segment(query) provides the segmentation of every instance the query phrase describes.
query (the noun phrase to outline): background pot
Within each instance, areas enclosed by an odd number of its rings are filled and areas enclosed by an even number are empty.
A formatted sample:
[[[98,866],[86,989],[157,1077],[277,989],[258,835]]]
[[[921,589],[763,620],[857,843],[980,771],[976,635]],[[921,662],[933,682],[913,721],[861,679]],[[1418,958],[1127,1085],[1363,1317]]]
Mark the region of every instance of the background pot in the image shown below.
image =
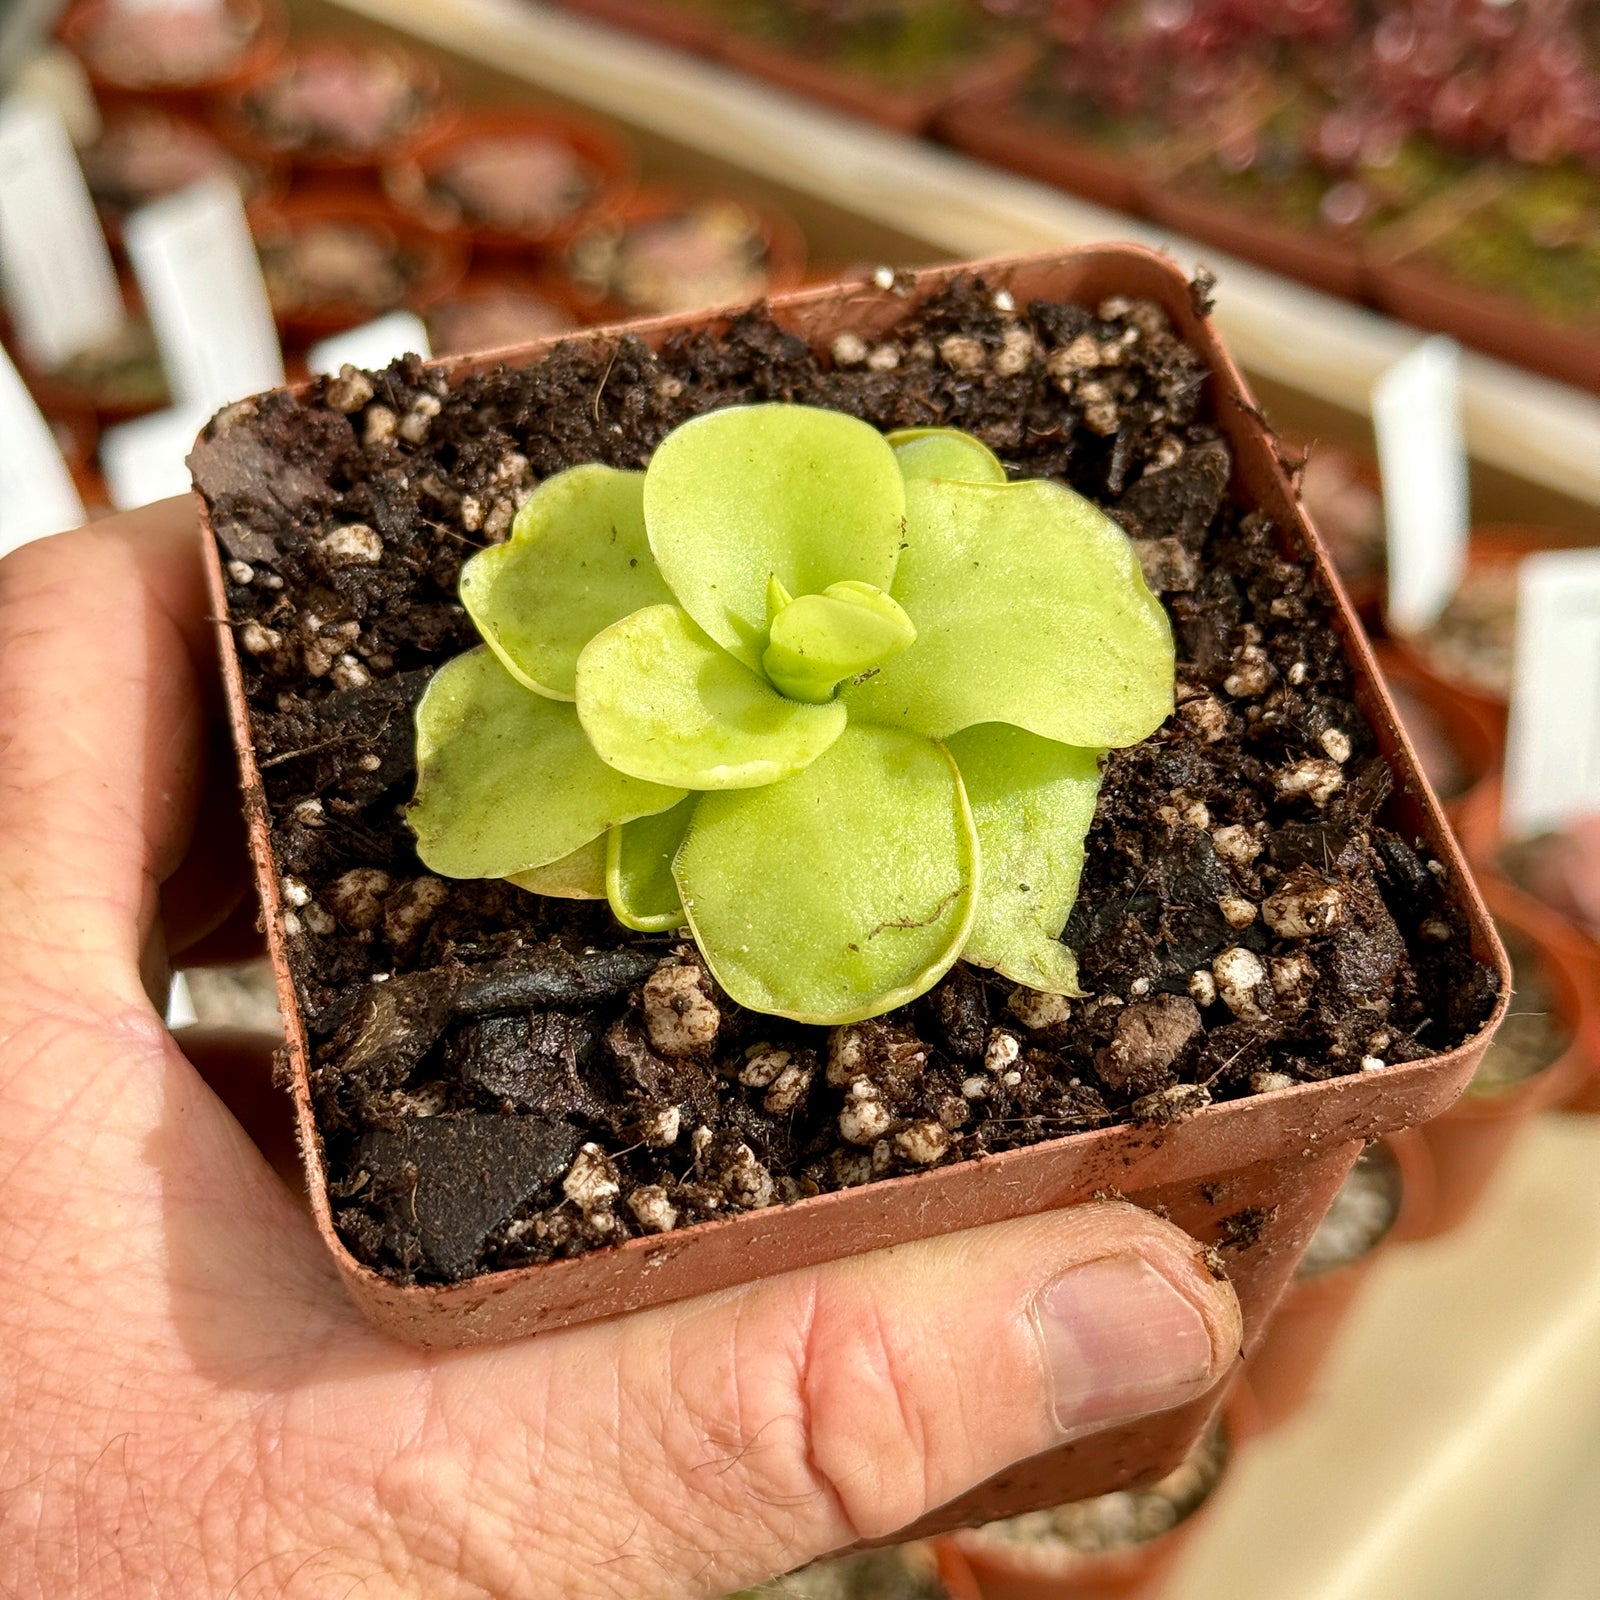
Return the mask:
[[[250,227],[265,261],[272,247],[304,229],[343,223],[369,232],[411,262],[403,290],[381,302],[334,298],[299,304],[273,303],[273,313],[281,329],[291,337],[314,338],[354,327],[399,308],[424,310],[451,290],[464,276],[468,254],[461,242],[433,234],[400,213],[382,197],[335,184],[297,191],[280,204],[251,208]]]
[[[1248,1382],[1236,1379],[1222,1410],[1221,1423],[1227,1453],[1218,1476],[1198,1504],[1169,1531],[1139,1544],[1097,1552],[1081,1552],[1063,1543],[1025,1543],[1001,1537],[983,1527],[957,1532],[940,1541],[964,1557],[980,1600],[1156,1600],[1204,1519],[1241,1446],[1257,1428],[1256,1405]]]
[[[765,255],[762,294],[774,294],[798,287],[805,279],[806,244],[804,234],[787,213],[772,205],[719,194],[691,193],[656,187],[642,190],[604,221],[574,241],[567,255],[570,294],[588,322],[619,321],[647,314],[647,309],[626,302],[613,287],[588,278],[581,270],[581,258],[597,235],[613,230],[623,234],[707,205],[732,206],[744,213]]]
[[[1520,927],[1528,929],[1554,960],[1568,970],[1578,998],[1576,1046],[1586,1067],[1570,1098],[1561,1103],[1568,1109],[1600,1114],[1600,942],[1592,934],[1506,877],[1498,862],[1505,839],[1501,823],[1502,784],[1497,776],[1486,779],[1465,798],[1455,815],[1455,826],[1471,866],[1481,882],[1491,887],[1496,905]]]
[[[1056,186],[1113,209],[1134,214],[1144,209],[1148,163],[1137,154],[1076,134],[1069,126],[1030,112],[1025,97],[1032,74],[1031,62],[1024,69],[966,87],[950,97],[936,118],[936,133],[958,149],[985,161]]]
[[[227,0],[227,9],[248,31],[249,41],[240,53],[222,69],[180,81],[154,82],[130,79],[120,74],[95,48],[94,35],[115,8],[112,0],[81,0],[70,8],[60,25],[59,35],[64,46],[80,60],[101,104],[108,106],[125,101],[165,104],[175,109],[199,110],[209,96],[236,91],[268,69],[284,48],[288,25],[282,7],[273,0]]]
[[[1503,879],[1480,879],[1482,893],[1495,918],[1531,945],[1543,981],[1550,987],[1554,1013],[1570,1031],[1570,1041],[1557,1059],[1517,1085],[1492,1093],[1466,1093],[1444,1113],[1419,1129],[1432,1158],[1435,1176],[1435,1207],[1423,1236],[1432,1237],[1447,1233],[1470,1218],[1482,1199],[1496,1171],[1522,1129],[1535,1114],[1563,1103],[1583,1088],[1590,1071],[1584,1020],[1586,974],[1575,968],[1563,946],[1547,943],[1540,918],[1530,919],[1504,892]]]
[[[1007,76],[1032,54],[1027,47],[1000,45],[965,61],[958,60],[919,79],[902,81],[880,77],[824,56],[810,56],[746,34],[731,32],[725,34],[718,52],[721,60],[791,92],[909,135],[923,132],[933,123],[943,107],[967,90]]]
[[[1209,183],[1209,161],[1203,160],[1180,167],[1149,184],[1144,200],[1151,217],[1181,234],[1339,297],[1360,300],[1367,297],[1369,276],[1360,236],[1352,231],[1302,227],[1276,217],[1268,209],[1225,198]]]
[[[404,1340],[434,1347],[513,1337],[670,1301],[912,1240],[1083,1202],[1111,1188],[1221,1249],[1244,1312],[1246,1350],[1253,1350],[1315,1227],[1366,1139],[1437,1115],[1469,1080],[1506,1005],[1503,998],[1479,1034],[1440,1056],[1210,1106],[1165,1127],[1116,1126],[763,1210],[596,1252],[438,1286],[400,1285],[359,1264],[344,1248],[333,1226],[310,1090],[308,1034],[285,953],[281,892],[232,627],[220,620],[219,644],[242,772],[248,824],[287,1032],[290,1075],[315,1222],[349,1290],[370,1320]],[[1474,952],[1509,984],[1505,960],[1452,837],[1394,719],[1361,631],[1290,489],[1253,401],[1208,321],[1196,314],[1185,277],[1168,259],[1126,246],[981,262],[975,269],[1022,304],[1039,298],[1093,305],[1114,293],[1157,300],[1210,369],[1215,421],[1233,449],[1236,489],[1269,516],[1289,549],[1313,564],[1333,597],[1333,627],[1353,667],[1353,693],[1399,779],[1389,816],[1407,835],[1424,840],[1458,886]],[[1169,1412],[1083,1438],[1010,1467],[897,1536],[911,1538],[1152,1479],[1178,1464],[1217,1404],[1215,1393]],[[823,349],[845,330],[871,341],[971,266],[930,268],[882,292],[865,279],[775,298],[770,310],[783,325]],[[727,320],[693,315],[639,321],[626,330],[650,345]],[[549,340],[518,351],[436,364],[451,381],[511,360],[535,363],[551,348]],[[226,591],[216,542],[206,541],[217,618],[226,619]],[[1251,1208],[1248,1243],[1232,1224],[1240,1208]],[[601,329],[586,337],[609,342],[617,333]]]
[[[1374,1265],[1392,1245],[1426,1235],[1434,1212],[1436,1180],[1429,1148],[1418,1130],[1400,1130],[1381,1139],[1376,1147],[1389,1153],[1398,1179],[1397,1210],[1388,1228],[1365,1254],[1341,1266],[1311,1276],[1299,1271],[1276,1311],[1263,1343],[1248,1362],[1248,1382],[1262,1429],[1274,1429],[1296,1414],[1311,1398],[1319,1375]]]
[[[635,162],[623,138],[605,123],[575,115],[514,110],[472,113],[414,143],[407,153],[385,169],[382,180],[386,193],[403,212],[428,229],[471,244],[480,251],[521,253],[559,249],[597,221],[616,213],[633,189],[636,179]],[[590,176],[593,188],[580,206],[543,226],[504,227],[478,219],[462,207],[439,195],[434,186],[456,153],[477,140],[515,137],[549,142],[570,150]]]
[[[308,41],[281,54],[235,93],[215,97],[211,104],[212,119],[221,136],[245,157],[263,163],[290,163],[300,170],[344,175],[371,173],[401,158],[423,140],[452,125],[460,109],[440,67],[428,57],[388,44],[332,38]],[[253,106],[301,64],[348,58],[382,58],[398,65],[422,104],[411,121],[369,145],[297,144],[268,130],[254,113]]]
[[[523,344],[530,337],[548,337],[579,329],[585,319],[569,285],[552,273],[492,269],[472,272],[456,287],[428,308],[425,318],[434,352],[441,355],[479,351],[510,343]],[[497,301],[526,306],[528,322],[542,324],[537,332],[523,333],[513,340],[475,337],[463,342],[464,335],[453,332],[453,325],[478,308],[492,309]]]

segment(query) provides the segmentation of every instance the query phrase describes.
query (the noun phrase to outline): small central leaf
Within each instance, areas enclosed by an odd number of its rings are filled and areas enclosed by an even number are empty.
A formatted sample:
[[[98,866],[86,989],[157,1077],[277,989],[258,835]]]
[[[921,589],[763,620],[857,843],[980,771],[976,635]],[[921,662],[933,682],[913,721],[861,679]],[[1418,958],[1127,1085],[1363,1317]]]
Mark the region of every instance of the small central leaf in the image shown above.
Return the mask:
[[[870,584],[848,581],[832,585],[821,594],[803,595],[779,609],[772,623],[769,643],[761,662],[768,677],[783,694],[797,700],[819,704],[831,701],[839,682],[882,664],[915,641],[916,629],[901,607],[890,596]]]
[[[808,705],[783,697],[764,679],[712,642],[687,614],[674,605],[648,606],[595,636],[580,655],[576,676],[578,716],[599,758],[619,772],[684,789],[742,789],[771,784],[804,768],[832,744],[846,726],[842,704]]]

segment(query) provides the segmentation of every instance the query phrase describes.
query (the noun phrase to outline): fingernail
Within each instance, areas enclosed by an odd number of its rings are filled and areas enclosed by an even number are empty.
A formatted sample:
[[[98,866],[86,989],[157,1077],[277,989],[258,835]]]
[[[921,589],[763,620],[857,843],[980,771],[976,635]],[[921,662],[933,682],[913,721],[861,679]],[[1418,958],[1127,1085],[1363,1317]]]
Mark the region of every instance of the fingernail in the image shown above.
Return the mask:
[[[1056,1419],[1063,1430],[1078,1432],[1163,1411],[1201,1394],[1214,1382],[1212,1337],[1201,1311],[1150,1264],[1136,1256],[1113,1256],[1088,1262],[1069,1271],[1038,1293],[1033,1312],[1052,1385]]]

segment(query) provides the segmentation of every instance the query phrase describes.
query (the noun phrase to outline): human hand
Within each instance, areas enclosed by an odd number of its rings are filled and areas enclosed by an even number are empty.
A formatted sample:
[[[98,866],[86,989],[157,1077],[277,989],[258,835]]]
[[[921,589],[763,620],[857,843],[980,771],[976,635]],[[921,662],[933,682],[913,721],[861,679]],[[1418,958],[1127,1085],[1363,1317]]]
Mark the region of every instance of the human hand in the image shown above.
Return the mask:
[[[345,1296],[303,1204],[263,1154],[287,1125],[287,1103],[244,1070],[256,1050],[185,1048],[161,1023],[169,963],[215,958],[251,920],[231,759],[214,735],[220,712],[194,518],[187,501],[173,501],[24,548],[0,565],[0,1593],[21,1600],[481,1597],[528,1600],[714,1595],[905,1525],[1001,1469],[1070,1435],[1186,1402],[1226,1374],[1240,1346],[1239,1308],[1182,1233],[1132,1206],[1106,1204],[1034,1217],[768,1280],[716,1296],[475,1351],[422,1354],[367,1328]]]

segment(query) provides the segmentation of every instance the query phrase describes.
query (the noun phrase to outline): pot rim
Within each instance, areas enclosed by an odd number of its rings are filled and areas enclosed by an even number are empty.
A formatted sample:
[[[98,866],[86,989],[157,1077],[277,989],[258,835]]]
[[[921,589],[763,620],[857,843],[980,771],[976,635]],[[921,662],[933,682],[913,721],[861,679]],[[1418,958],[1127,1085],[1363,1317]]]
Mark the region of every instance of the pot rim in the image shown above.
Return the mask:
[[[1047,294],[1094,304],[1106,293],[1142,293],[1158,299],[1210,369],[1217,424],[1235,448],[1234,484],[1263,508],[1321,576],[1356,680],[1355,695],[1398,782],[1392,802],[1408,832],[1421,837],[1460,888],[1475,957],[1497,971],[1501,992],[1481,1029],[1448,1052],[1413,1062],[1211,1105],[1163,1129],[1125,1123],[717,1220],[569,1258],[504,1269],[448,1284],[400,1284],[353,1258],[334,1227],[309,1085],[309,1045],[289,966],[264,791],[255,759],[240,662],[227,613],[221,556],[204,499],[196,495],[232,726],[241,766],[249,835],[287,1036],[298,1127],[316,1225],[350,1290],[370,1318],[413,1341],[463,1343],[581,1322],[923,1237],[1086,1200],[1106,1185],[1093,1179],[1115,1167],[1120,1191],[1179,1183],[1264,1162],[1310,1160],[1340,1144],[1425,1120],[1443,1110],[1463,1089],[1507,1007],[1510,972],[1487,911],[1394,711],[1359,623],[1282,470],[1259,410],[1206,316],[1193,305],[1189,283],[1171,259],[1138,246],[1104,245],[935,267],[899,276],[888,291],[864,277],[775,296],[766,303],[780,322],[814,341],[848,327],[874,334],[898,322],[915,303],[961,275],[979,275],[995,288],[1019,289],[1018,303]],[[511,348],[426,363],[453,381],[506,364],[533,364],[567,338],[598,344],[633,335],[657,346],[676,331],[726,327],[740,306],[610,325]],[[768,1237],[777,1227],[787,1258],[774,1262]]]

